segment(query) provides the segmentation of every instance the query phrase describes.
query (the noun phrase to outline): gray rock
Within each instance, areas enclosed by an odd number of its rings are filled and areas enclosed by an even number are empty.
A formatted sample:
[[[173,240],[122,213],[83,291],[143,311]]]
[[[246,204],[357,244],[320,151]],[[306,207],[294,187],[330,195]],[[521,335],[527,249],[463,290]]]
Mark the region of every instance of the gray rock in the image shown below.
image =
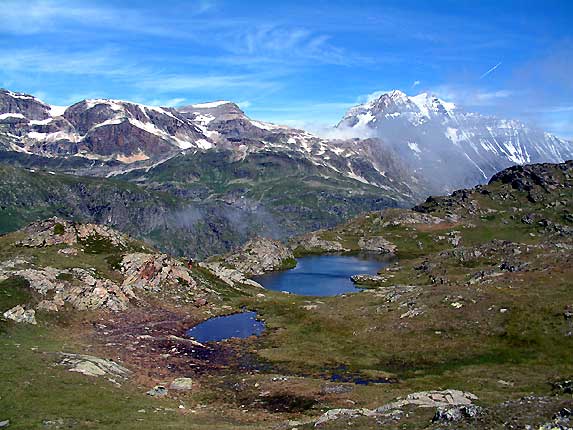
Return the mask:
[[[378,275],[359,274],[351,276],[352,282],[356,284],[363,285],[376,285],[384,282],[388,280],[388,276]]]
[[[169,389],[179,391],[184,391],[191,390],[193,387],[193,382],[192,378],[180,377],[182,378],[177,378],[171,382],[170,386],[169,384]]]
[[[35,222],[22,229],[27,234],[25,238],[17,242],[15,245],[29,247],[40,247],[58,245],[64,244],[69,245],[74,245],[80,242],[94,237],[107,240],[111,245],[121,248],[125,248],[129,242],[129,238],[125,235],[107,226],[95,224],[82,224],[68,221],[57,217],[54,217],[49,219]]]
[[[2,314],[5,319],[14,321],[18,323],[25,323],[35,325],[37,324],[35,317],[35,311],[32,309],[25,310],[22,306],[18,305]]]
[[[320,238],[320,231],[309,233],[294,239],[290,242],[291,248],[301,250],[305,252],[310,252],[312,253],[317,252],[321,253],[342,252],[347,252],[351,250],[346,248],[339,242],[334,240],[328,240]]]
[[[239,271],[247,276],[260,275],[266,272],[278,270],[282,269],[291,264],[296,264],[292,251],[286,246],[278,241],[266,238],[258,237],[249,241],[243,246],[226,255],[223,261],[224,265]]]
[[[384,238],[380,236],[373,236],[375,237],[361,238],[359,239],[358,244],[359,248],[363,251],[373,252],[387,254],[392,254],[396,252],[397,247],[389,241]]]
[[[100,358],[92,356],[86,355],[67,353],[60,353],[63,357],[58,364],[67,367],[69,371],[80,373],[87,376],[96,377],[106,376],[110,378],[116,378],[127,379],[131,374],[130,370],[110,360]]]
[[[166,387],[159,385],[157,385],[150,390],[145,393],[148,395],[154,397],[163,397],[167,395],[168,391]]]
[[[478,406],[474,405],[465,405],[461,406],[451,406],[441,407],[437,408],[436,412],[432,420],[434,422],[444,422],[442,423],[460,421],[464,419],[474,419],[483,413],[483,409]]]
[[[354,388],[350,385],[338,384],[336,385],[326,385],[321,388],[321,393],[324,394],[342,394],[351,392]]]
[[[472,401],[479,399],[474,394],[457,390],[450,389],[441,391],[426,391],[409,394],[405,399],[399,399],[395,401],[381,406],[373,410],[367,409],[333,409],[328,411],[319,418],[315,423],[315,428],[324,423],[342,418],[353,418],[361,416],[372,417],[381,417],[407,406],[411,406],[425,408],[436,408],[458,406],[473,406]],[[469,410],[473,412],[476,409],[470,408]]]

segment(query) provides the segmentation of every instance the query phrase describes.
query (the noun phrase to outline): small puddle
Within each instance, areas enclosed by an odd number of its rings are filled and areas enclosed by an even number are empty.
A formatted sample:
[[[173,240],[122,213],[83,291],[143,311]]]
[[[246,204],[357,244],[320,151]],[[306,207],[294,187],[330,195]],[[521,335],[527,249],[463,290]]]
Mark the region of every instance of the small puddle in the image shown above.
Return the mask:
[[[296,267],[292,269],[278,272],[272,272],[253,278],[267,289],[271,290],[288,292],[294,294],[309,296],[332,296],[346,293],[362,291],[355,286],[350,277],[357,274],[377,274],[379,270],[389,265],[391,261],[390,257],[370,254],[360,254],[358,255],[323,255],[298,258]]]
[[[234,338],[247,338],[251,336],[259,336],[264,331],[265,327],[264,323],[256,319],[257,315],[255,312],[249,311],[224,316],[214,317],[203,322],[188,330],[185,335],[193,338],[197,341],[202,343],[211,342],[216,342]]]

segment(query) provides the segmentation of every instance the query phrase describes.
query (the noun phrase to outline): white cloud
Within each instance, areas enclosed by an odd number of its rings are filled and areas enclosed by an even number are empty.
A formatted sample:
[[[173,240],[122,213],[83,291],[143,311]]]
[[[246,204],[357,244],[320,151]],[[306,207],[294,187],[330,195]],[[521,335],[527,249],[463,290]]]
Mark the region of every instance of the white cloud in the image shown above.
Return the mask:
[[[205,76],[199,75],[165,75],[158,74],[154,76],[145,77],[133,85],[143,89],[152,89],[160,93],[196,90],[205,90],[237,88],[266,89],[270,89],[275,88],[277,84],[269,80],[265,80],[260,76],[255,74],[221,75],[209,75]]]
[[[482,89],[458,85],[444,85],[433,88],[431,92],[446,101],[453,102],[460,106],[469,108],[474,107],[480,107],[493,106],[504,100],[514,96],[516,94],[515,91],[504,89],[490,91]]]
[[[418,80],[415,80],[412,85],[412,88],[414,88],[420,85],[422,83]]]

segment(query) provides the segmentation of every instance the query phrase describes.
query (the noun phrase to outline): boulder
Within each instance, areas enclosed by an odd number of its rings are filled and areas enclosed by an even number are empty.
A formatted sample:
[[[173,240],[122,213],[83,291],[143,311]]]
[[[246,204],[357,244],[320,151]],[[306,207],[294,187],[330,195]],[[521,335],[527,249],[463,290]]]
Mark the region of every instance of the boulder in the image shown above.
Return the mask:
[[[168,392],[167,388],[161,385],[157,385],[145,393],[148,395],[154,397],[162,397],[167,396]]]
[[[474,419],[482,414],[482,408],[476,405],[464,405],[462,406],[456,406],[438,407],[432,421],[444,423],[460,421],[464,419]]]
[[[35,311],[32,309],[25,310],[21,305],[18,305],[3,313],[3,316],[5,319],[14,321],[18,323],[25,323],[35,325],[37,324],[35,317]]]
[[[182,378],[177,378],[171,382],[170,386],[169,384],[169,389],[177,391],[187,391],[192,389],[193,387],[193,382],[192,378],[180,377]]]
[[[67,367],[69,371],[80,373],[87,376],[95,377],[106,376],[110,378],[117,378],[126,379],[130,376],[131,372],[130,370],[110,360],[100,358],[92,356],[86,355],[67,353],[61,353],[62,357],[58,364]]]

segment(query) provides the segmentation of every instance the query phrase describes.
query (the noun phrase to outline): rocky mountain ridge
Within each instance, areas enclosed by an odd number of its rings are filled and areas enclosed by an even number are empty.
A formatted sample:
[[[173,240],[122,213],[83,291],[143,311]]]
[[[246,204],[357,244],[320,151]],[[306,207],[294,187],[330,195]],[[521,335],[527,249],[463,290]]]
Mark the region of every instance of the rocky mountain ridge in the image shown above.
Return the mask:
[[[233,102],[214,102],[184,106],[180,108],[154,107],[126,101],[107,99],[86,99],[66,108],[53,108],[30,95],[0,90],[0,142],[6,151],[51,158],[58,157],[68,159],[77,157],[92,160],[94,164],[92,168],[75,169],[77,173],[89,175],[115,175],[139,169],[147,170],[177,155],[200,153],[206,151],[230,151],[237,160],[258,152],[270,152],[291,155],[353,180],[394,191],[403,198],[412,199],[418,190],[416,178],[407,172],[400,172],[400,162],[384,151],[380,142],[369,141],[365,142],[322,139],[305,131],[254,120],[250,118]]]

